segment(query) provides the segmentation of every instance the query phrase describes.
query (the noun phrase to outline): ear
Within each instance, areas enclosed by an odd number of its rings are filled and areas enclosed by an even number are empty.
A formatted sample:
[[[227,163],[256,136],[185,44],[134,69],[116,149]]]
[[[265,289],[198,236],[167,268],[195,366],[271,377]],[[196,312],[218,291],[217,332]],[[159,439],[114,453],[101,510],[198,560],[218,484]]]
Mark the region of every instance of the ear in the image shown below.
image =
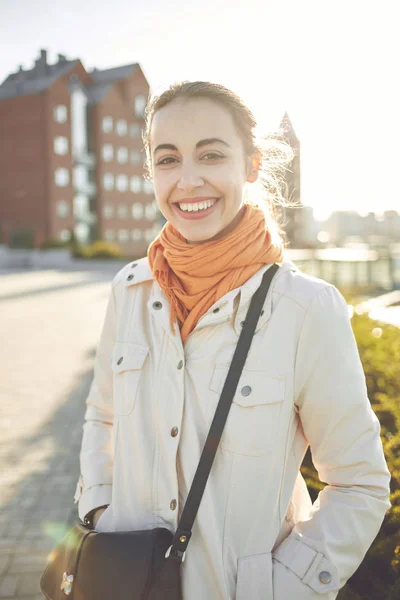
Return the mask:
[[[247,181],[253,183],[251,182],[255,182],[258,178],[259,171],[261,163],[260,155],[257,153],[248,158],[248,160]]]

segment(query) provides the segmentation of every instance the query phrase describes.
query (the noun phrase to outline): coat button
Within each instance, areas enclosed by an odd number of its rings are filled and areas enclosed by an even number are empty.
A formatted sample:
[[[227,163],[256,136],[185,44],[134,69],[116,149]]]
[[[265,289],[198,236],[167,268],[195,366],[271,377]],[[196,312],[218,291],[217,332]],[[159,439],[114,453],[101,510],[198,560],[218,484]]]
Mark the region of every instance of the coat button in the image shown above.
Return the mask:
[[[331,575],[328,571],[323,571],[319,573],[319,579],[321,583],[325,584],[329,584],[331,581],[332,580]]]
[[[184,364],[182,360],[180,360],[177,366],[178,370],[181,370],[183,366],[183,364]]]
[[[137,267],[138,265],[138,263],[133,263],[131,266],[131,268]]]
[[[176,437],[178,434],[178,426],[177,428],[176,426],[171,429],[171,435],[172,437]]]
[[[120,365],[122,363],[123,359],[123,357],[120,357],[118,361],[117,360],[117,365]]]
[[[132,274],[128,276],[127,279],[128,281],[133,279],[134,278],[134,274],[133,276]]]
[[[175,510],[177,506],[177,501],[174,499],[173,499],[170,504],[170,506],[171,510]]]
[[[152,304],[154,305],[152,305],[155,310],[160,310],[162,307],[162,303],[158,301],[157,301]]]
[[[252,390],[250,386],[244,386],[241,390],[241,394],[244,396],[248,396],[250,395]]]
[[[220,307],[219,309],[218,307],[214,309],[213,312],[214,313],[218,313],[220,309]]]

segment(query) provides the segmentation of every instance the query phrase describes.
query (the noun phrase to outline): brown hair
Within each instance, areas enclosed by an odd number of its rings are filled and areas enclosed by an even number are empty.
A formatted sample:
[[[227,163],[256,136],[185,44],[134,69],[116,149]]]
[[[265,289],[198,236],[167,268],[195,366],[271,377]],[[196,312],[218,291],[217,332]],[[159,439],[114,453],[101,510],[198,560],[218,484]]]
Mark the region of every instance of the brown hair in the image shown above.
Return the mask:
[[[142,133],[142,139],[146,153],[145,168],[145,178],[152,180],[152,167],[150,147],[150,134],[153,116],[159,110],[176,99],[205,98],[215,101],[229,110],[242,141],[246,158],[255,155],[259,157],[259,176],[256,182],[247,187],[246,203],[255,205],[262,209],[265,213],[272,236],[286,245],[285,234],[281,227],[282,214],[280,208],[298,206],[287,198],[287,187],[284,174],[294,157],[294,153],[290,145],[285,141],[282,128],[277,130],[261,138],[257,138],[255,131],[258,125],[252,112],[235,93],[219,84],[199,81],[195,82],[183,81],[173,84],[160,95],[150,98],[144,112],[146,126]]]

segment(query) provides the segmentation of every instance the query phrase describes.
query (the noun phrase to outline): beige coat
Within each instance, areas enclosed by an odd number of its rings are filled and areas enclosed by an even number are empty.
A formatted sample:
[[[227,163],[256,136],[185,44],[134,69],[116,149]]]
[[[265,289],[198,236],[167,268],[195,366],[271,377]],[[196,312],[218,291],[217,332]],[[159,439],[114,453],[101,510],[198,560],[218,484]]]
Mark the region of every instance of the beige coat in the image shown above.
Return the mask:
[[[300,272],[291,261],[285,261],[273,279],[200,507],[182,569],[183,600],[332,600],[361,562],[379,529],[389,504],[389,475],[382,449],[379,423],[370,406],[363,372],[344,299],[334,286]],[[95,362],[94,378],[87,400],[81,456],[81,473],[75,497],[81,518],[97,505],[110,504],[97,523],[97,531],[119,531],[163,527],[176,529],[251,298],[269,264],[262,268],[242,286],[228,293],[209,308],[183,346],[177,327],[171,332],[168,300],[152,276],[146,257],[121,269],[114,279]],[[309,443],[320,480],[327,484],[313,506],[299,470]]]

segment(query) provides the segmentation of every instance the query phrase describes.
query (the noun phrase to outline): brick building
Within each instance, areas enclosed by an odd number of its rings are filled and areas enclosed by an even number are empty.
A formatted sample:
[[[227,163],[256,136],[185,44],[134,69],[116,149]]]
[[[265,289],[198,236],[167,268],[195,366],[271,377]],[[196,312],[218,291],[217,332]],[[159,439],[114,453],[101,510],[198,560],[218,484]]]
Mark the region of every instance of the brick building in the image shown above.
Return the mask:
[[[48,239],[68,240],[72,229],[81,242],[86,243],[98,238],[116,242],[126,255],[142,255],[160,228],[158,214],[151,183],[143,179],[144,154],[141,133],[144,124],[143,113],[149,93],[149,85],[138,63],[105,70],[87,71],[79,59],[69,60],[59,54],[57,64],[48,64],[46,49],[42,50],[33,68],[10,74],[0,86],[0,230],[3,242],[13,245],[18,238],[31,239],[35,248]]]

